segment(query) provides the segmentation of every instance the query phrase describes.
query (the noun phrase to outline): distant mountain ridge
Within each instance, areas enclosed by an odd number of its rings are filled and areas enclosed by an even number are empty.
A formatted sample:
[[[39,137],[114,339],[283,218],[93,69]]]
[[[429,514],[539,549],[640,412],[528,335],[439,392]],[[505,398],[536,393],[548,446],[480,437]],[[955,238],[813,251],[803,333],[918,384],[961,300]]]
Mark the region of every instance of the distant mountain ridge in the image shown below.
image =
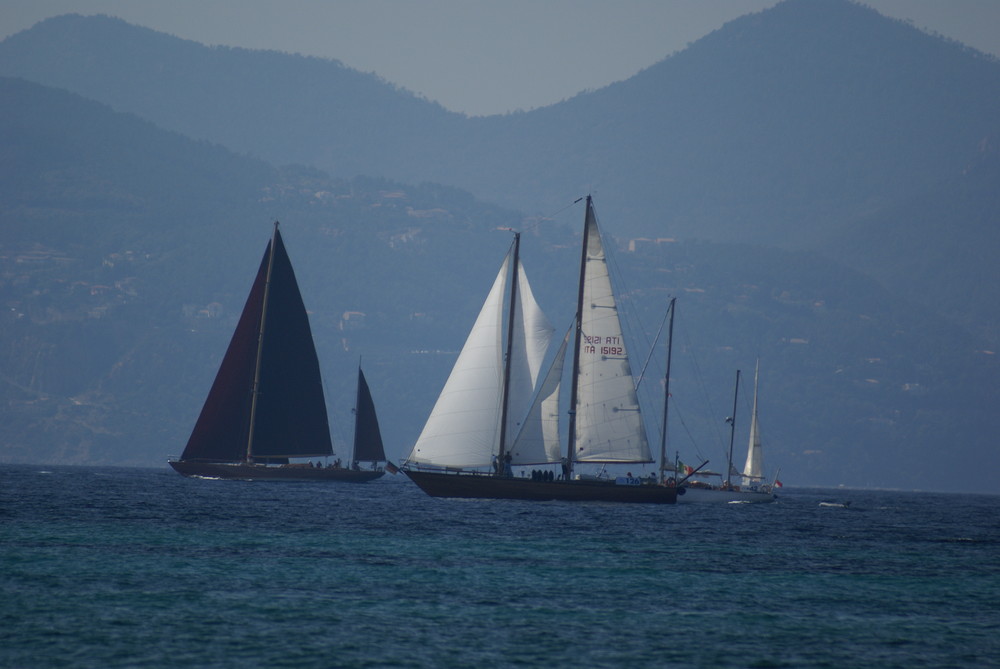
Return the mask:
[[[630,109],[633,117],[616,125],[619,135],[609,139],[608,145],[630,147],[633,165],[651,165],[657,156],[670,156],[654,174],[662,180],[663,207],[671,218],[677,205],[695,218],[689,223],[671,221],[667,229],[680,228],[678,235],[813,247],[810,229],[836,227],[876,203],[908,196],[957,173],[970,161],[982,140],[1000,128],[1000,62],[843,0],[793,0],[729,23],[680,52],[627,80],[569,102],[597,119]],[[648,201],[652,185],[643,193],[631,187],[632,199]],[[640,115],[656,109],[658,118],[643,120]],[[699,201],[684,197],[685,192],[696,192]],[[624,155],[612,163],[627,163]]]
[[[42,21],[32,29],[11,36],[3,41],[2,74],[22,77],[78,93],[151,120],[157,124],[195,138],[209,140],[276,163],[332,164],[336,174],[378,173],[372,169],[372,156],[384,161],[407,131],[459,116],[373,76],[346,67],[336,61],[287,54],[226,47],[211,47],[132,25],[120,19],[104,16],[64,15]]]
[[[808,245],[798,228],[805,215],[825,221],[855,214],[859,203],[896,197],[948,177],[972,156],[980,140],[1000,129],[1000,62],[843,0],[789,0],[769,10],[738,19],[626,81],[533,112],[469,119],[337,62],[277,53],[198,45],[104,17],[63,16],[48,20],[0,43],[0,72],[71,90],[196,138],[207,139],[272,162],[311,164],[343,178],[366,173],[410,182],[433,181],[458,186],[485,198],[533,213],[558,209],[568,198],[595,186],[616,193],[612,210],[632,234],[669,233],[685,237],[785,242],[789,232]]]

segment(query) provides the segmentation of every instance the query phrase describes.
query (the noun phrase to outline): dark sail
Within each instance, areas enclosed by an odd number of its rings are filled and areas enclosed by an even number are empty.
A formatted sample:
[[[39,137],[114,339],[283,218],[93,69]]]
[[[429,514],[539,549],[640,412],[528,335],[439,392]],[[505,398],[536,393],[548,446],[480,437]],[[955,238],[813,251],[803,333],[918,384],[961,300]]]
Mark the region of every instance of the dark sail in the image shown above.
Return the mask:
[[[318,361],[306,312],[289,259],[279,232],[275,229],[273,241],[268,246],[241,317],[208,397],[181,460],[240,461],[247,457],[258,341],[266,292],[267,310],[261,339],[259,384],[252,449],[254,460],[279,461],[284,458],[330,455],[332,451],[327,414]],[[269,263],[271,267],[269,286],[267,281]]]
[[[253,457],[302,457],[331,455],[332,451],[328,419],[318,360],[306,312],[292,267],[280,235],[276,229],[274,256],[263,339],[258,403],[253,448]]]
[[[223,461],[243,461],[246,455],[252,400],[252,390],[257,351],[258,334],[271,247],[269,242],[243,311],[210,391],[181,458],[183,460]]]
[[[355,426],[354,459],[360,461],[381,461],[386,460],[375,408],[368,385],[361,369],[359,367],[357,401]]]

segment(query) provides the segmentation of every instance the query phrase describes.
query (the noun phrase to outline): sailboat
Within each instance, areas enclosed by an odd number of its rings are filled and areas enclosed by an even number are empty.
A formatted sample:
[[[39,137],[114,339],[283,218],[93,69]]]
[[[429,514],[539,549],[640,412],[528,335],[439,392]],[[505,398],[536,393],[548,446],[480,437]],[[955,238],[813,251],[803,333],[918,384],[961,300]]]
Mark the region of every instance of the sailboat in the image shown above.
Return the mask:
[[[173,469],[184,476],[219,479],[366,482],[382,476],[384,471],[324,466],[319,462],[291,463],[292,458],[330,457],[333,451],[319,365],[306,310],[276,221],[268,244],[235,331],[199,417],[180,459],[167,460]],[[358,399],[368,417],[371,397]],[[369,434],[375,411],[372,404],[365,428]],[[359,395],[368,388],[359,384]]]
[[[730,426],[730,442],[727,466],[728,475],[722,476],[722,482],[718,485],[712,485],[696,479],[688,483],[683,480],[679,482],[678,501],[682,503],[755,503],[771,502],[777,499],[773,491],[774,483],[767,483],[763,476],[763,453],[759,430],[757,405],[759,380],[759,359],[755,371],[754,394],[749,441],[746,461],[742,473],[738,472],[733,465],[732,458],[736,411],[740,377],[740,370],[736,371],[736,389],[734,393],[733,414],[727,420]],[[737,476],[742,478],[740,486],[733,484],[732,479]],[[698,476],[698,472],[693,472],[688,478]]]
[[[635,464],[652,462],[593,203],[587,196],[575,323],[563,340],[546,376],[539,382],[540,368],[554,332],[535,301],[519,258],[520,234],[516,234],[477,320],[428,419],[402,469],[428,495],[439,497],[621,502],[673,504],[677,490],[656,477],[619,476],[612,480],[574,474],[577,464]],[[558,414],[562,369],[572,339],[569,437],[565,456],[561,451]],[[550,469],[533,471],[531,477],[514,475],[512,466],[561,465],[561,475]]]
[[[370,463],[370,470],[384,473],[379,468],[379,463],[386,461],[381,433],[375,407],[368,384],[362,370],[359,365],[356,400],[352,466],[355,470],[359,469],[361,462]],[[393,469],[394,465],[387,463],[388,469]]]

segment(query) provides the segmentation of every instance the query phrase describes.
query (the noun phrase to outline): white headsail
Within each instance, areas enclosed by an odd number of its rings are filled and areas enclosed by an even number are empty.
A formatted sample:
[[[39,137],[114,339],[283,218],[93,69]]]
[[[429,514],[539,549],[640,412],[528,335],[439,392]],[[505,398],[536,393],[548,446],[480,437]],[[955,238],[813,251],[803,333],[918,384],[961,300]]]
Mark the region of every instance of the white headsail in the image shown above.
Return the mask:
[[[762,482],[763,476],[763,457],[762,446],[758,424],[757,392],[758,388],[759,364],[758,359],[755,371],[755,380],[753,404],[747,458],[742,474],[744,486]]]
[[[533,403],[510,450],[512,455],[512,464],[519,465],[554,463],[561,460],[561,446],[559,430],[559,413],[560,391],[566,352],[571,332],[568,331],[536,395]]]
[[[513,252],[507,256],[449,377],[408,459],[411,463],[443,467],[477,468],[490,466],[499,449],[504,376],[503,359],[503,344],[505,293],[515,256]],[[512,440],[529,410],[538,375],[554,330],[535,301],[523,268],[519,268],[511,338],[510,387],[508,394],[508,442]]]
[[[491,464],[499,433],[499,410],[503,379],[502,358],[502,336],[504,295],[510,260],[508,255],[502,266],[486,300],[444,387],[407,461],[421,464],[456,467],[485,467]]]
[[[522,263],[518,272],[518,286],[511,352],[510,390],[508,394],[508,420],[507,437],[508,445],[518,432],[531,404],[540,370],[550,343],[554,329],[535,300]]]
[[[632,463],[652,461],[609,274],[604,248],[589,198],[586,219],[587,247],[585,251],[582,306],[577,399],[575,410],[575,429],[574,460],[580,462]]]

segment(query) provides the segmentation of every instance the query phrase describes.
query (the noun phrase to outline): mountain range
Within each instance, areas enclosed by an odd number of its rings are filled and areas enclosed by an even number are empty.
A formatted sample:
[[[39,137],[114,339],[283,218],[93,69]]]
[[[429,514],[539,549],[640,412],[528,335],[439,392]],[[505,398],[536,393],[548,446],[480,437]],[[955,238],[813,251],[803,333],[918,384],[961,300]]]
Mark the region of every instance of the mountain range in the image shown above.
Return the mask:
[[[762,358],[767,454],[786,479],[802,484],[994,490],[995,350],[999,342],[997,240],[1000,217],[1000,62],[845,0],[788,0],[769,10],[740,18],[623,82],[534,111],[471,119],[334,61],[270,52],[203,46],[104,16],[51,18],[0,43],[0,187],[5,407],[0,460],[150,465],[180,450],[211,380],[274,220],[280,218],[314,326],[334,425],[347,425],[354,367],[360,355],[380,407],[392,457],[406,455],[451,364],[515,228],[525,232],[525,259],[541,303],[559,327],[568,324],[578,227],[576,197],[592,191],[606,231],[617,237],[617,257],[640,338],[652,339],[668,295],[678,295],[680,332],[691,332],[670,385],[681,420],[676,448],[717,459],[720,415],[731,401],[732,370]]]

